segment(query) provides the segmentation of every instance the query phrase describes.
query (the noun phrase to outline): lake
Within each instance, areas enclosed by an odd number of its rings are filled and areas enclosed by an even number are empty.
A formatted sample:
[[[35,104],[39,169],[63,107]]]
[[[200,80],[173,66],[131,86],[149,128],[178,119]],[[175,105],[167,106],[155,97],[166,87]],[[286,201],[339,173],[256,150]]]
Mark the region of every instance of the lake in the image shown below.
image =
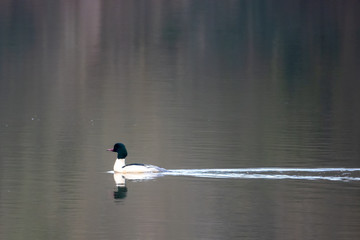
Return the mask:
[[[118,1],[85,0],[79,1],[10,1],[0,2],[0,239],[300,239],[360,239],[360,233],[360,75],[359,64],[360,43],[359,18],[360,2],[335,0],[303,1],[268,0],[258,1],[233,0],[215,1],[182,0]],[[125,143],[128,152],[127,163],[153,164],[169,170],[160,174],[120,175],[112,172],[116,154],[105,151],[117,142]]]

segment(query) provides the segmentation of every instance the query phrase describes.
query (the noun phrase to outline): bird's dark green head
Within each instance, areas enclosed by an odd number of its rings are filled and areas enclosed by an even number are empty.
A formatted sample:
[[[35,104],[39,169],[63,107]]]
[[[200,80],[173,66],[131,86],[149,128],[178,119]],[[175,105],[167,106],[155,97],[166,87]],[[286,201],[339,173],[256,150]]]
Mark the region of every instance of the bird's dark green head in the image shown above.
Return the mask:
[[[107,149],[108,151],[117,152],[118,154],[117,158],[120,159],[125,159],[127,155],[127,151],[125,145],[122,143],[116,143],[112,149]]]

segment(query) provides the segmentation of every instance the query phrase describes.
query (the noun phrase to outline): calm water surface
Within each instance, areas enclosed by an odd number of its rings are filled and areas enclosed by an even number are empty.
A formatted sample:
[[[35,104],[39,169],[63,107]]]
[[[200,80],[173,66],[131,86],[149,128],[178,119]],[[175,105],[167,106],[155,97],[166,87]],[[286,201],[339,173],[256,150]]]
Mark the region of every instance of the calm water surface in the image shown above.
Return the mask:
[[[291,239],[360,239],[360,119],[359,22],[360,3],[353,1],[201,1],[189,0],[167,1],[13,1],[0,2],[0,239]],[[125,142],[129,153],[127,161],[152,164],[173,170],[160,176],[116,181],[111,171],[116,155],[105,151],[116,142]]]

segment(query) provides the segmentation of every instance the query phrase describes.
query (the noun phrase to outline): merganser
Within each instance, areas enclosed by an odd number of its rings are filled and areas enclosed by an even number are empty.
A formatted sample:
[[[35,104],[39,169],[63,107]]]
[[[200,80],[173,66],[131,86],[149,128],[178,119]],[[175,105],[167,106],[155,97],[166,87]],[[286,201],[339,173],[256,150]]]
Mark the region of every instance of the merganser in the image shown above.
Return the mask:
[[[165,169],[152,165],[134,163],[132,164],[125,164],[125,158],[128,156],[127,151],[124,144],[122,143],[116,143],[112,149],[107,149],[107,151],[117,152],[117,158],[114,165],[114,169],[113,167],[115,173],[151,173],[162,172],[166,171]]]

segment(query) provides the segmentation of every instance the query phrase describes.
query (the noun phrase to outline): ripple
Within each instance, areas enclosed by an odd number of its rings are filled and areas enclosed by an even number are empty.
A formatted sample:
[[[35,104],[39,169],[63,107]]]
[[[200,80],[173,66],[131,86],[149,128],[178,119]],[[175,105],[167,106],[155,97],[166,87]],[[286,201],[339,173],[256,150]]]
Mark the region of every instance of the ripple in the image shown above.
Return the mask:
[[[164,176],[185,176],[205,178],[219,178],[242,179],[275,179],[279,180],[283,179],[302,180],[316,180],[339,181],[347,182],[352,181],[360,181],[360,168],[236,168],[232,169],[176,169],[166,170],[165,172],[157,173],[135,174],[124,174],[125,179],[152,179]],[[114,171],[108,171],[106,172],[114,174]],[[145,178],[141,176],[147,176]]]
[[[246,179],[277,179],[312,180],[344,181],[360,181],[360,168],[242,168],[238,169],[187,169],[169,170],[163,174],[165,175],[174,176],[187,176],[207,178],[223,178]]]

